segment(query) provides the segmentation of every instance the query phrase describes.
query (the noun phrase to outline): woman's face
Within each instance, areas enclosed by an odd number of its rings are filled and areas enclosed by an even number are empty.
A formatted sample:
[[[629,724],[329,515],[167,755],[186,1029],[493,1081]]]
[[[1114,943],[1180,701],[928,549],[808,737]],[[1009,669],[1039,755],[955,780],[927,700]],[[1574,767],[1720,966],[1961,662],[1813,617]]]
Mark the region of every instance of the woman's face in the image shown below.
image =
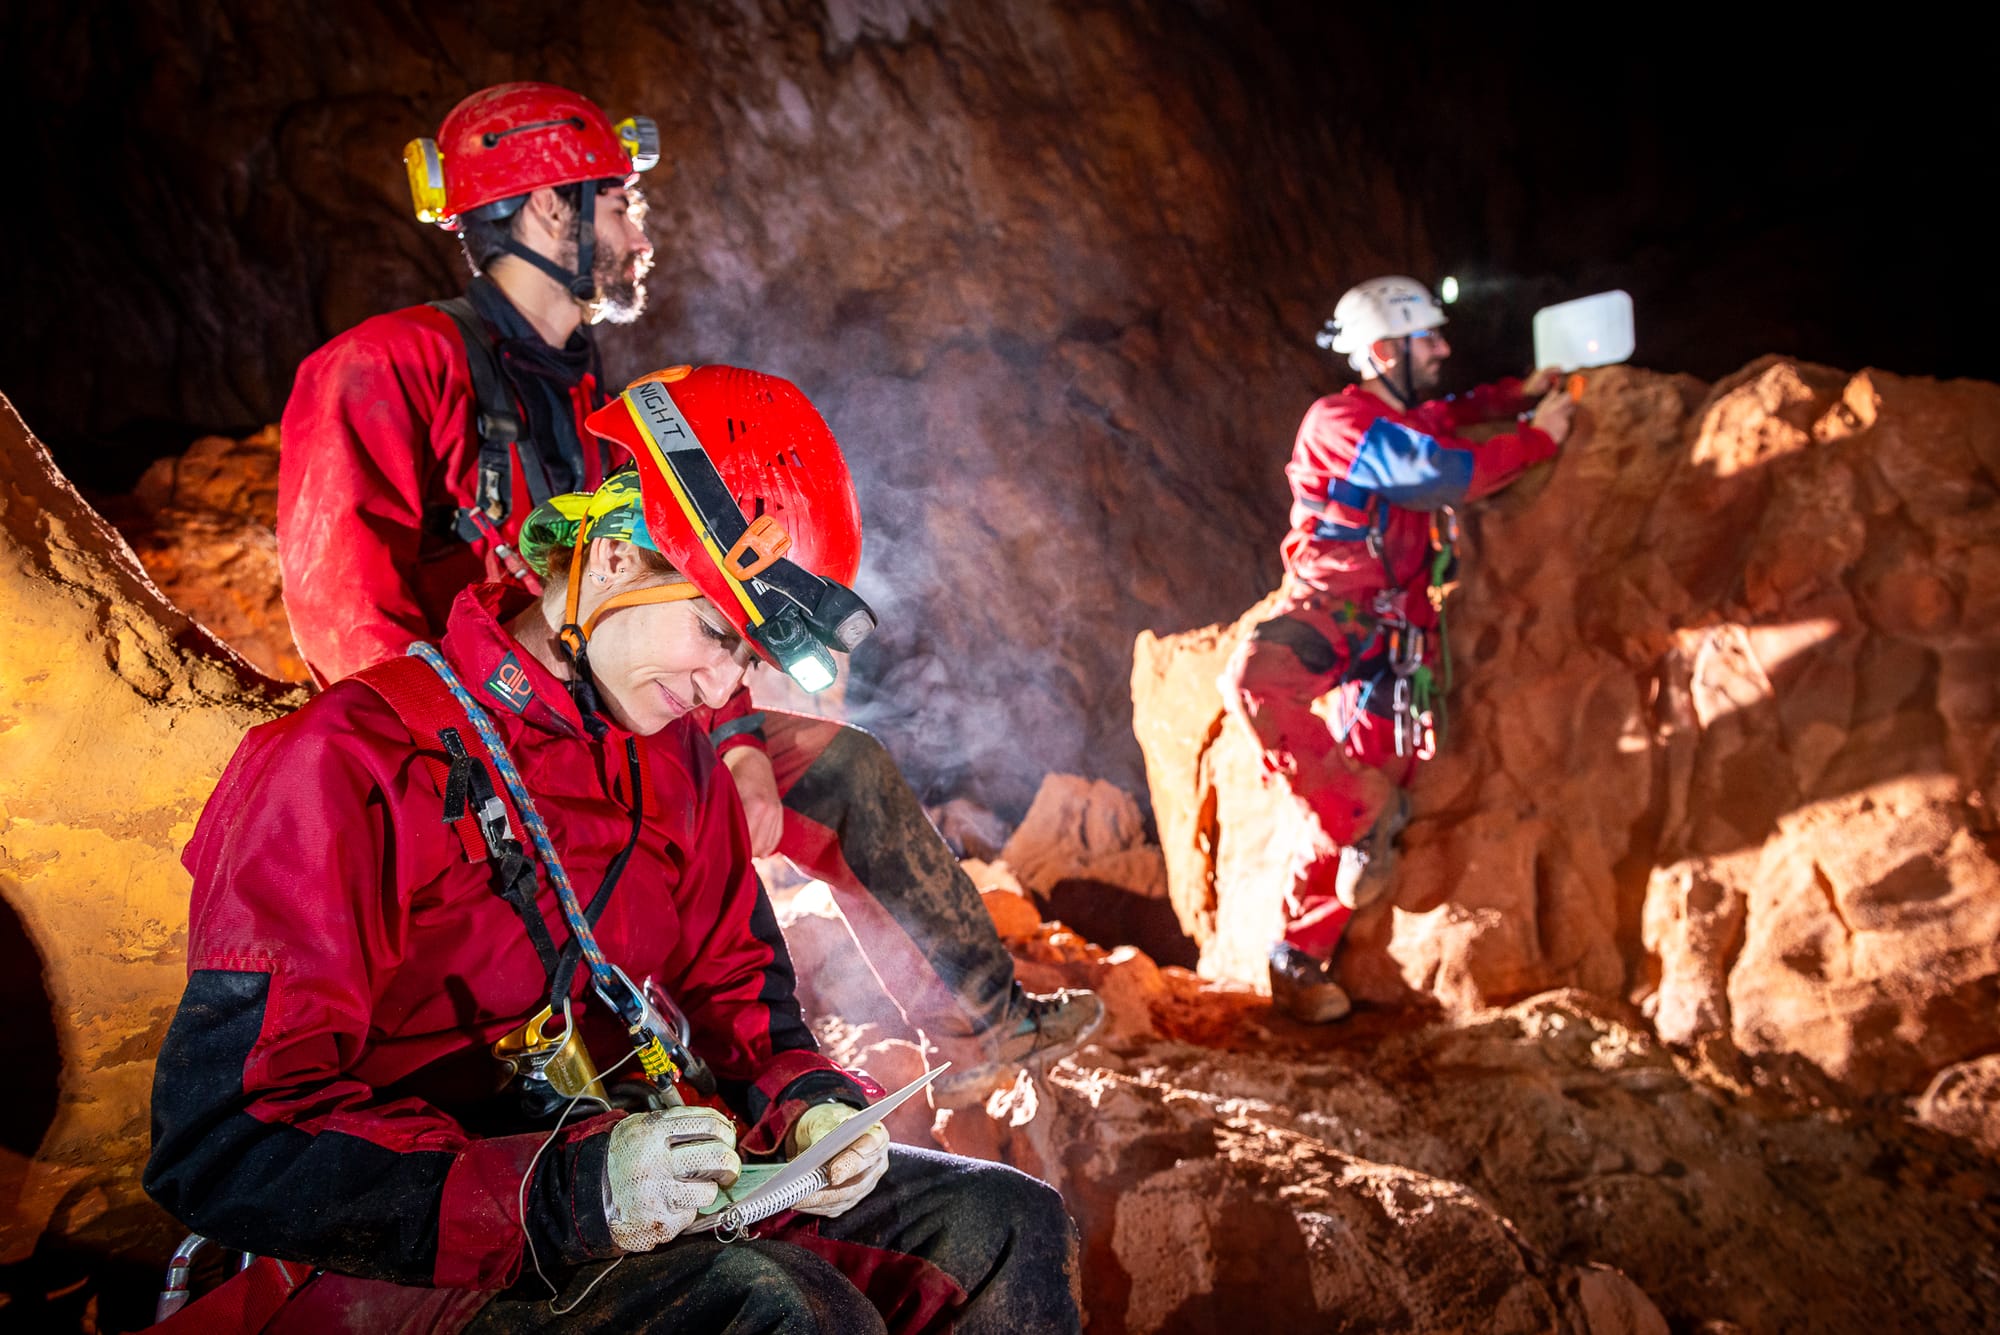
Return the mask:
[[[653,734],[696,707],[720,707],[741,684],[753,654],[705,597],[685,600],[614,608],[598,623],[589,640],[589,662],[604,709],[620,727],[640,735]],[[616,594],[666,583],[673,579],[646,568],[632,545],[616,541],[593,541],[578,615],[586,620],[598,605]]]

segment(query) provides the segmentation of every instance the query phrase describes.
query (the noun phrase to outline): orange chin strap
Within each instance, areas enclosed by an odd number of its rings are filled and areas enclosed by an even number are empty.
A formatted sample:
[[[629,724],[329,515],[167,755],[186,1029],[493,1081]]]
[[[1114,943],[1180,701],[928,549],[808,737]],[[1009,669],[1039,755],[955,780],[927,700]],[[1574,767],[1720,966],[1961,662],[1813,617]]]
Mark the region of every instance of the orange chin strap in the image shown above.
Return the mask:
[[[595,690],[590,678],[587,656],[588,639],[606,613],[623,607],[693,600],[703,596],[699,588],[691,582],[684,580],[616,594],[602,602],[585,622],[578,623],[582,577],[587,558],[590,523],[587,519],[579,524],[567,582],[564,623],[558,632],[558,638],[570,658],[574,676],[570,686],[586,719],[595,711]]]

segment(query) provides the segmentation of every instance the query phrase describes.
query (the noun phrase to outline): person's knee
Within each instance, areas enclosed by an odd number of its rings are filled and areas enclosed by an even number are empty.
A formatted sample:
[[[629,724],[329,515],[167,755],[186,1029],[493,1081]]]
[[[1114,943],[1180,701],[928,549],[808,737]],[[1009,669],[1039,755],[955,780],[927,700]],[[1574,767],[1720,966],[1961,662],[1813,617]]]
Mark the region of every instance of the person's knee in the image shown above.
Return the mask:
[[[965,1208],[954,1216],[977,1235],[966,1240],[980,1249],[980,1300],[962,1325],[968,1331],[1026,1329],[1055,1331],[1076,1329],[1079,1300],[1078,1236],[1060,1195],[1044,1182],[1002,1165],[982,1164],[966,1171],[962,1185]]]
[[[968,1164],[948,1178],[946,1189],[955,1197],[949,1217],[984,1231],[983,1243],[999,1254],[1044,1253],[1051,1249],[1066,1250],[1074,1229],[1061,1195],[1043,1181],[1005,1165],[977,1162]]]
[[[891,783],[900,784],[905,782],[894,760],[883,743],[870,732],[851,725],[842,725],[828,750],[837,751],[840,768],[853,782],[874,789]]]
[[[725,1246],[711,1262],[697,1283],[700,1295],[698,1319],[703,1328],[723,1328],[781,1335],[800,1335],[827,1330],[867,1332],[882,1329],[878,1312],[837,1269],[813,1254],[781,1243]]]

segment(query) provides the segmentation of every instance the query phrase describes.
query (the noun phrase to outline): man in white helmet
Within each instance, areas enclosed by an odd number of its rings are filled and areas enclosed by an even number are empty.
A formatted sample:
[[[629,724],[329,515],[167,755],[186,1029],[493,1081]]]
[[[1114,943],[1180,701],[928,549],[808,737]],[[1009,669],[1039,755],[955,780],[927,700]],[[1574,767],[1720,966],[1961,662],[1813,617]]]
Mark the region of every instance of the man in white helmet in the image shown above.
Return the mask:
[[[1456,505],[1495,491],[1555,452],[1569,430],[1572,406],[1549,370],[1447,399],[1432,399],[1450,348],[1440,330],[1447,318],[1427,288],[1407,277],[1389,276],[1363,282],[1344,294],[1317,342],[1347,358],[1362,380],[1315,403],[1301,424],[1287,474],[1292,492],[1291,527],[1280,548],[1287,573],[1279,606],[1239,645],[1219,683],[1228,706],[1248,723],[1262,746],[1266,773],[1280,778],[1304,816],[1304,834],[1291,862],[1284,933],[1269,954],[1274,1006],[1304,1023],[1325,1023],[1348,1014],[1349,1002],[1329,966],[1351,915],[1388,891],[1396,837],[1408,815],[1407,783],[1436,744],[1430,709],[1444,596],[1451,582]],[[1468,425],[1515,418],[1533,405],[1534,423],[1475,444],[1456,435]],[[1312,703],[1337,691],[1331,720],[1313,712]]]

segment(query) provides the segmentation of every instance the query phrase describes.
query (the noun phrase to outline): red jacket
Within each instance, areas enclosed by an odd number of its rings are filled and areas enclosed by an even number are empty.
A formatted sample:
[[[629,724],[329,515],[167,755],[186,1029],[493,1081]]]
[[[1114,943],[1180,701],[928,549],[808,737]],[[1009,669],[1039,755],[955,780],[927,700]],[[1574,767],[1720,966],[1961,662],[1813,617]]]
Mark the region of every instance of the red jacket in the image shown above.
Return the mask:
[[[437,638],[458,592],[474,582],[505,577],[496,558],[479,553],[449,530],[455,511],[475,498],[479,446],[475,401],[462,335],[450,316],[430,306],[418,306],[371,318],[329,342],[301,364],[282,419],[277,533],[286,608],[300,653],[321,685],[398,654],[413,640]],[[584,451],[589,487],[625,456],[620,448],[613,457],[582,424],[599,400],[595,378],[586,374],[570,395]],[[502,532],[510,546],[531,507],[518,457],[513,464],[514,494]]]
[[[523,1266],[523,1223],[516,1196],[546,1133],[491,1124],[498,1069],[486,1048],[544,1004],[546,976],[522,923],[493,889],[486,862],[468,862],[409,731],[367,684],[349,680],[245,738],[205,810],[184,858],[194,877],[188,945],[189,983],[158,1060],[147,1188],[179,1220],[230,1247],[397,1283],[486,1289],[507,1285]],[[636,980],[656,979],[691,1017],[694,1049],[712,1065],[749,1153],[775,1150],[804,1106],[829,1099],[863,1105],[873,1091],[821,1056],[794,1000],[792,970],[770,905],[753,871],[736,793],[700,732],[686,721],[636,743],[643,762],[643,832],[595,933],[608,958]],[[582,897],[588,900],[632,830],[625,733],[590,738],[564,689],[502,627],[527,595],[486,584],[459,597],[443,642],[443,653],[498,725]],[[543,1153],[526,1186],[526,1221],[540,1257],[573,1263],[617,1253],[603,1219],[605,1145],[614,1114],[581,1120]],[[603,1071],[631,1050],[622,1031],[594,997],[581,1008],[586,1039]],[[525,670],[532,692],[518,713],[488,683],[509,658]],[[539,906],[557,944],[568,934],[544,873]]]
[[[1494,492],[1532,465],[1557,453],[1554,439],[1532,426],[1476,444],[1451,435],[1456,428],[1511,417],[1530,406],[1513,379],[1456,398],[1425,402],[1403,413],[1356,385],[1317,401],[1303,419],[1286,473],[1292,490],[1291,527],[1280,548],[1288,574],[1304,585],[1351,599],[1365,612],[1375,593],[1384,589],[1423,590],[1429,577],[1431,512]],[[1426,598],[1409,598],[1408,613],[1421,625],[1432,619]],[[1366,538],[1372,524],[1381,526],[1381,556],[1371,553]]]

